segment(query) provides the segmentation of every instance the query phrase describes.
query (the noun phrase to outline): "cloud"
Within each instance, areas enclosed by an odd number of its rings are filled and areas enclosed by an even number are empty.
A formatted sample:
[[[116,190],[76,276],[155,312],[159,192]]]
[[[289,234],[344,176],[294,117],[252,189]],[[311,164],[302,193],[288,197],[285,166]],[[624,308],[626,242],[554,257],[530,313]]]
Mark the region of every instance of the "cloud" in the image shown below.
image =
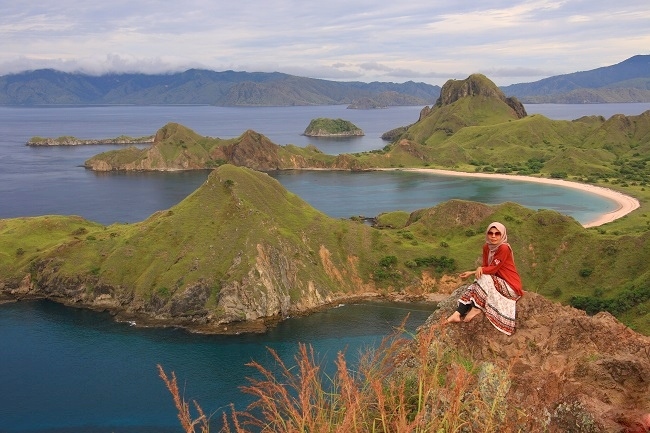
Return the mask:
[[[387,66],[377,62],[366,62],[368,63],[363,63],[359,65],[360,68],[364,70],[371,71],[379,71],[388,72],[393,71],[393,68],[391,68]]]
[[[325,79],[371,81],[410,80],[441,84],[449,78],[463,78],[479,70],[504,82],[525,77],[531,79],[614,64],[636,54],[647,54],[650,43],[650,11],[645,0],[623,0],[616,2],[600,0],[488,0],[480,2],[442,0],[437,2],[419,0],[403,3],[385,0],[329,0],[325,2],[307,2],[295,0],[239,0],[235,2],[216,2],[205,0],[170,2],[159,0],[92,2],[65,0],[50,3],[33,0],[7,3],[0,18],[0,74],[44,67],[100,73],[107,71],[152,73],[183,70],[195,67],[217,70],[231,69],[267,72],[276,71]]]
[[[486,76],[493,77],[503,78],[506,77],[533,77],[548,76],[557,75],[560,74],[554,71],[530,68],[522,67],[518,67],[514,68],[495,68],[484,70],[478,71]]]

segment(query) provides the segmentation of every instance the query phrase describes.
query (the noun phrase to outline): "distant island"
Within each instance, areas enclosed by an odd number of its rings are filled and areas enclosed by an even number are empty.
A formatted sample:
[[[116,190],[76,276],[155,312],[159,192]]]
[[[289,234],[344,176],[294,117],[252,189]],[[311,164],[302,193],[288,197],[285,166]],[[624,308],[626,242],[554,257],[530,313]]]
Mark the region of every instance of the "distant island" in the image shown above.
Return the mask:
[[[385,104],[374,99],[365,97],[367,98],[361,98],[352,102],[352,103],[347,106],[347,109],[360,109],[364,110],[373,109],[384,109],[389,107]]]
[[[352,136],[361,136],[365,135],[363,131],[355,125],[349,121],[341,119],[320,118],[312,119],[309,125],[305,130],[303,135],[313,137],[334,137],[339,136],[343,137]]]
[[[136,138],[122,135],[114,138],[102,139],[82,139],[72,136],[61,136],[57,138],[40,137],[36,136],[27,141],[26,146],[68,146],[91,145],[100,145],[104,144],[121,145],[146,144],[150,144],[154,142],[154,135]]]

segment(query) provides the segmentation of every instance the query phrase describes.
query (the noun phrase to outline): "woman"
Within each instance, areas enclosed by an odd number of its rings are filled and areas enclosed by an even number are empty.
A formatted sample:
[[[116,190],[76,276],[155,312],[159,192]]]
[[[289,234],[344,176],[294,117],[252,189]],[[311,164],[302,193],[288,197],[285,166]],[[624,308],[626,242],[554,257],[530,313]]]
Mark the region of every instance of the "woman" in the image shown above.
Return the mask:
[[[464,279],[474,274],[475,280],[458,300],[458,309],[447,319],[447,323],[468,322],[483,312],[492,324],[499,330],[508,335],[512,334],[515,329],[516,301],[523,295],[521,280],[515,265],[512,249],[507,242],[506,226],[498,222],[492,222],[486,231],[486,242],[483,247],[482,265],[473,271],[466,271],[459,275]]]

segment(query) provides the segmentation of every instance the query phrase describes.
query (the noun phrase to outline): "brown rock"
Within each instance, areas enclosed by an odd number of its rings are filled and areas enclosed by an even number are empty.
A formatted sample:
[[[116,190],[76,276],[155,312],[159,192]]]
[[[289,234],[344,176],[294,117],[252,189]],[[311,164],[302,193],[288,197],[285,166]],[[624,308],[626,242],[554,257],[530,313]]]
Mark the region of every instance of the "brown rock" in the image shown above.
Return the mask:
[[[515,113],[517,118],[524,118],[527,114],[523,104],[514,97],[507,98],[501,90],[490,80],[482,74],[474,74],[463,80],[449,80],[443,85],[439,99],[436,102],[436,106],[448,105],[462,98],[470,96],[482,96],[500,99],[510,106]],[[422,118],[424,113],[424,109],[420,117]]]
[[[514,404],[539,415],[550,414],[550,431],[597,432],[644,432],[643,421],[650,411],[650,337],[639,334],[628,328],[608,313],[600,313],[592,317],[582,311],[550,301],[533,292],[527,292],[518,303],[516,332],[510,337],[500,332],[482,315],[468,323],[443,325],[442,339],[476,361],[494,363],[512,372],[512,387],[508,398]],[[454,310],[461,288],[448,298],[428,320],[424,328],[441,322]]]

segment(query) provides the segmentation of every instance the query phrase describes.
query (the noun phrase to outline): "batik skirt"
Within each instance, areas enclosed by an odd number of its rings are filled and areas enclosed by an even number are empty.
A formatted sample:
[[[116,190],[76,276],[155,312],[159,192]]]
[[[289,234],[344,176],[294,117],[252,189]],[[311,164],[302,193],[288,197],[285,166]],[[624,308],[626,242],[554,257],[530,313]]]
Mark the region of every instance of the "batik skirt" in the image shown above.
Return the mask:
[[[472,303],[477,307],[481,309],[490,322],[500,331],[508,335],[512,335],[515,330],[516,302],[521,297],[510,286],[506,281],[501,278],[494,275],[483,274],[482,276],[469,286],[462,296],[459,298],[459,302],[465,305]]]

